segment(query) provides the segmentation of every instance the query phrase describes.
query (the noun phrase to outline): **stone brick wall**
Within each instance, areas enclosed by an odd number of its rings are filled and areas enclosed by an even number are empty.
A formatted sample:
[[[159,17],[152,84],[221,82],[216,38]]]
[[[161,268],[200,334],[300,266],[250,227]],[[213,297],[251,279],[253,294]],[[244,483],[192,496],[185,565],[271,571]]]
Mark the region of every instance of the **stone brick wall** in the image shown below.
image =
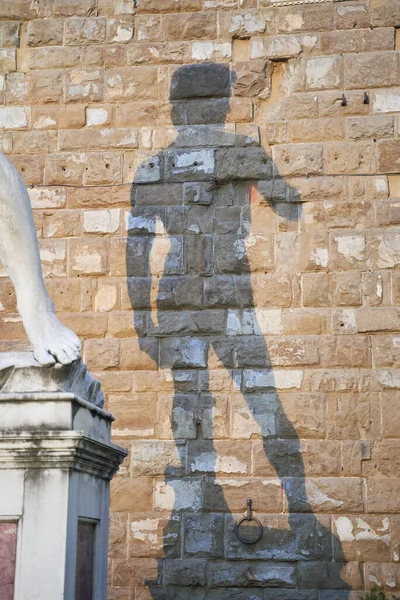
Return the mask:
[[[277,7],[271,0],[139,0],[135,8],[133,0],[0,0],[0,146],[29,185],[48,286],[62,320],[84,339],[84,360],[102,382],[108,408],[116,417],[114,439],[129,450],[129,458],[113,484],[109,600],[187,599],[294,600],[351,600],[375,583],[388,592],[400,592],[400,417],[398,396],[400,385],[400,133],[399,0],[357,0]],[[0,351],[27,348],[10,281],[0,279]],[[265,530],[257,545],[243,545],[234,534],[234,524],[245,512],[248,497]]]

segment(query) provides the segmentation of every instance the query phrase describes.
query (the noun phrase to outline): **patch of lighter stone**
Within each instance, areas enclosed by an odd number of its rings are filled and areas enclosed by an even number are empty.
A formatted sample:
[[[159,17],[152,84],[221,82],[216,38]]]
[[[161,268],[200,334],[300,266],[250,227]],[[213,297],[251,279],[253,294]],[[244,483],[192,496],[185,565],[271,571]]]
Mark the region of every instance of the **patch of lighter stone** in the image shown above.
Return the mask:
[[[131,525],[132,537],[137,540],[144,541],[148,541],[151,545],[157,544],[158,538],[157,534],[158,528],[158,521],[154,519],[146,519],[135,522],[132,522]]]
[[[125,145],[136,144],[137,140],[136,134],[134,133],[131,134],[126,136],[121,140],[119,145]]]
[[[263,58],[265,54],[265,48],[264,41],[262,40],[256,39],[252,39],[251,42],[250,52],[250,56],[252,59]]]
[[[199,42],[194,42],[192,45],[192,58],[195,60],[206,60],[211,58],[214,53],[219,53],[221,57],[227,58],[231,58],[232,50],[231,43],[225,43]]]
[[[362,529],[362,531],[356,534],[356,540],[365,540],[382,541],[386,544],[389,544],[390,540],[390,535],[388,534],[381,536],[372,529],[369,524],[365,522],[362,518],[357,518],[357,524],[358,528]]]
[[[41,129],[55,125],[56,125],[56,121],[50,117],[48,116],[41,116],[34,124],[34,128],[37,129]]]
[[[396,551],[393,552],[393,557],[396,562],[400,560],[400,556],[398,552]]]
[[[302,15],[300,14],[287,14],[285,20],[288,25],[293,29],[291,30],[297,29],[301,29],[303,25],[304,21]]]
[[[91,89],[92,84],[90,83],[89,83],[85,85],[78,85],[70,86],[68,89],[68,94],[73,97],[80,96],[86,97],[89,96]],[[94,83],[93,85],[93,90],[95,93],[98,92],[98,88]]]
[[[328,249],[324,248],[318,248],[312,253],[311,257],[317,265],[324,267],[327,267],[329,258]]]
[[[214,479],[214,485],[219,485],[217,486],[225,487],[227,486],[239,488],[245,486],[249,485],[249,480],[220,478],[218,478],[218,477]]]
[[[230,33],[233,33],[243,28],[247,33],[262,33],[265,29],[265,22],[259,20],[251,13],[247,13],[244,15],[234,15],[232,20],[232,24],[229,30]]]
[[[122,83],[122,79],[121,75],[116,75],[112,77],[109,77],[107,80],[107,84],[112,87],[116,86]]]
[[[304,35],[299,37],[302,45],[308,48],[312,48],[317,45],[319,39],[315,36],[308,35]]]
[[[214,173],[214,156],[213,151],[207,150],[200,150],[194,151],[183,152],[175,155],[175,166],[174,170],[190,168],[195,172],[202,172],[210,174]],[[193,165],[196,161],[197,165]]]
[[[4,323],[15,323],[22,322],[22,318],[18,316],[16,317],[5,317],[3,320]]]
[[[334,500],[336,499],[330,497],[319,489],[317,487],[312,481],[308,481],[307,490],[309,494],[310,499],[316,502],[316,504],[321,505],[327,502],[331,504],[335,508],[343,505],[343,501],[339,500]]]
[[[347,236],[334,236],[334,238],[337,243],[337,248],[339,253],[343,255],[347,259],[363,260],[366,246],[365,238],[363,236],[351,235],[350,236],[346,235]]]
[[[108,112],[106,109],[98,108],[88,108],[86,111],[86,125],[89,126],[100,125],[106,123],[108,118]]]
[[[154,429],[147,429],[135,430],[124,428],[126,429],[121,429],[115,428],[117,429],[113,429],[114,433],[114,435],[121,436],[130,436],[135,435],[143,437],[147,436],[151,436],[154,435]]]
[[[6,310],[5,309],[2,303],[0,301],[0,311]]]
[[[348,517],[339,517],[335,522],[336,529],[340,542],[352,542],[355,538],[353,534],[353,525],[351,521]]]
[[[82,254],[75,257],[75,270],[86,271],[99,272],[101,269],[101,256],[98,254],[92,254],[87,252],[84,248]]]
[[[377,531],[387,531],[389,528],[389,520],[386,516],[382,521],[382,528],[377,528]]]
[[[65,251],[66,250],[58,252],[57,247],[50,248],[42,247],[40,249],[40,257],[43,262],[52,262],[57,259],[63,259],[65,255]]]
[[[320,82],[326,78],[336,61],[336,57],[331,57],[327,58],[316,58],[309,61],[306,66],[306,70],[307,82],[312,86],[319,86]],[[336,76],[335,83],[338,84],[340,80],[338,73]]]
[[[132,38],[133,32],[132,28],[131,27],[127,28],[120,25],[120,26],[117,27],[117,33],[114,37],[112,41],[117,42],[123,42],[128,41]]]
[[[384,193],[387,192],[387,185],[386,180],[378,178],[375,181],[375,185],[376,191],[380,193]]]
[[[381,113],[400,112],[400,91],[396,93],[392,91],[379,93],[375,91],[373,106],[373,112],[377,113]]]
[[[400,389],[400,370],[384,370],[379,372],[377,378],[380,384],[386,387],[394,389]]]
[[[355,12],[366,12],[366,8],[363,6],[342,6],[338,7],[338,13],[340,16],[344,16],[348,13]]]
[[[377,288],[377,296],[380,298],[382,298],[383,294],[383,288],[382,277],[380,274],[378,277],[377,285],[376,290]]]

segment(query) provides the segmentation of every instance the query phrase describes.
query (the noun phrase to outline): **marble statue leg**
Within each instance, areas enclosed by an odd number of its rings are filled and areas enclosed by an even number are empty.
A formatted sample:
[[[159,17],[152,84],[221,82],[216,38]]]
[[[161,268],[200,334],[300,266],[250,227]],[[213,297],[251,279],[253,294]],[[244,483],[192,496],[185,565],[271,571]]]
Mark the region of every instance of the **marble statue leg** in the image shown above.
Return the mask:
[[[41,267],[37,238],[33,220],[29,196],[25,186],[17,171],[4,155],[0,154],[0,257],[15,287],[18,307],[27,334],[33,348],[35,358],[41,365],[50,365],[56,363],[69,364],[79,357],[81,344],[76,335],[61,324],[56,315],[53,304],[45,288]]]

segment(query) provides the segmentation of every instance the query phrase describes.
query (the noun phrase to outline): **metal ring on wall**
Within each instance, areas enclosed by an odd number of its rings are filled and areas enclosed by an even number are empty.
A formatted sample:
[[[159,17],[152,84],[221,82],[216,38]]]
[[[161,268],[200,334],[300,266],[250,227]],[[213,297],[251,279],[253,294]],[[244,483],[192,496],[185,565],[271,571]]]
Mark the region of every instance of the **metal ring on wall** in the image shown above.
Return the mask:
[[[263,534],[263,527],[261,523],[257,518],[253,516],[252,507],[252,500],[248,498],[247,503],[247,515],[235,523],[235,534],[241,543],[250,545],[257,543],[261,538]],[[252,522],[257,525],[256,530],[255,536],[251,539],[247,539],[243,537],[240,533],[240,529],[241,525],[246,522]]]

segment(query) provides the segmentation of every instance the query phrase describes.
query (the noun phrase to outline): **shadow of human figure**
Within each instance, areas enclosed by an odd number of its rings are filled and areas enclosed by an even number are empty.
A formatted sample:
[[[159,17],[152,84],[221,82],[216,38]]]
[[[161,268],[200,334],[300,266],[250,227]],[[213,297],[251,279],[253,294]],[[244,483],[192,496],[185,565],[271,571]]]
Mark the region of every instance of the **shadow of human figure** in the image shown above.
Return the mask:
[[[308,569],[298,569],[297,589],[340,590],[340,600],[347,599],[349,587],[339,574],[345,562],[340,543],[331,530],[329,516],[314,516],[306,491],[304,466],[299,438],[285,411],[275,387],[274,373],[264,335],[275,331],[275,323],[258,323],[251,281],[252,268],[247,251],[251,227],[251,203],[260,202],[289,227],[299,221],[301,206],[300,194],[281,178],[271,159],[257,142],[224,125],[229,110],[234,76],[227,65],[205,63],[178,68],[173,75],[170,91],[171,111],[176,137],[165,150],[143,161],[136,170],[131,192],[132,208],[128,222],[127,261],[128,289],[141,349],[149,354],[160,369],[171,369],[174,385],[174,395],[171,417],[173,434],[182,465],[180,473],[170,465],[165,469],[164,480],[175,491],[175,505],[163,533],[165,558],[159,559],[159,581],[147,582],[153,598],[203,598],[201,590],[205,585],[192,562],[182,575],[173,560],[183,558],[176,550],[177,525],[185,509],[185,529],[190,524],[197,538],[203,534],[207,537],[206,527],[214,528],[214,538],[220,536],[209,555],[199,544],[192,556],[187,547],[183,557],[210,558],[218,570],[218,560],[263,560],[270,568],[275,560],[288,565],[308,563]],[[284,489],[286,513],[270,515],[263,518],[264,532],[258,544],[245,546],[234,535],[234,523],[239,515],[231,515],[218,476],[218,454],[213,436],[212,413],[214,401],[209,379],[209,356],[232,375],[233,386],[241,395],[262,436],[266,463],[272,466]],[[152,250],[157,234],[161,231],[171,239],[155,294],[151,276]],[[270,272],[274,267],[266,244],[254,252],[259,272]],[[272,584],[265,575],[265,587],[286,588],[292,575],[288,572]],[[189,476],[205,488],[181,488],[179,481],[189,481]],[[160,352],[155,351],[147,336],[160,338]],[[225,514],[225,554],[221,550],[224,528],[217,520]],[[248,587],[263,587],[262,579],[249,579]],[[220,589],[220,598],[230,598],[233,591]],[[191,496],[192,506],[185,506],[185,493]],[[243,512],[246,507],[246,491],[243,491]],[[193,384],[192,373],[199,375]],[[200,596],[192,596],[196,587]],[[214,577],[212,564],[209,577]]]

